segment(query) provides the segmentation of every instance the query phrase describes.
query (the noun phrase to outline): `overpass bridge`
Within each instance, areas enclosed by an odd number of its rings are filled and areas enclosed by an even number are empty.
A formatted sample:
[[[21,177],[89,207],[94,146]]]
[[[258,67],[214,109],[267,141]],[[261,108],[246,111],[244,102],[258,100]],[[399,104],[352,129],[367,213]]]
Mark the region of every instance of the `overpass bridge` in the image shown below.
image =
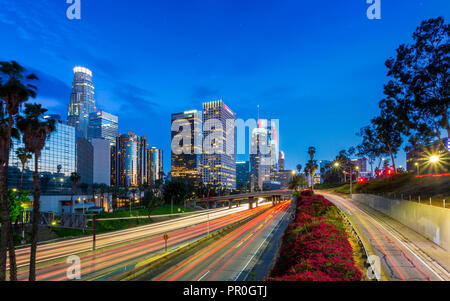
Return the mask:
[[[286,200],[290,200],[293,192],[293,190],[275,190],[273,191],[264,191],[222,196],[206,198],[197,199],[189,201],[189,204],[196,206],[199,204],[206,204],[207,208],[209,209],[217,206],[217,204],[222,203],[222,204],[227,203],[230,209],[235,205],[237,207],[241,206],[241,202],[248,201],[249,207],[252,210],[254,203],[257,208],[259,202],[266,200],[271,201],[274,205]]]

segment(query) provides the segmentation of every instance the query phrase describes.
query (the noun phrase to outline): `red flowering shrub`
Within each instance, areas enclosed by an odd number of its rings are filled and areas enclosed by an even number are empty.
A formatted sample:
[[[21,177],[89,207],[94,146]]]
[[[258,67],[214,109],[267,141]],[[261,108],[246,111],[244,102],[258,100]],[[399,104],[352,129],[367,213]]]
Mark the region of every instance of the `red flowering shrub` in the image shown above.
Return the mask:
[[[302,192],[301,190],[300,196],[313,196],[314,194],[315,193],[311,190],[303,190]]]
[[[282,245],[280,252],[280,257],[276,265],[272,271],[269,280],[276,281],[361,281],[361,273],[354,265],[351,246],[348,240],[342,220],[337,211],[336,207],[322,196],[318,195],[312,195],[310,196],[302,196],[297,201],[297,214],[295,219],[287,228],[283,236]]]

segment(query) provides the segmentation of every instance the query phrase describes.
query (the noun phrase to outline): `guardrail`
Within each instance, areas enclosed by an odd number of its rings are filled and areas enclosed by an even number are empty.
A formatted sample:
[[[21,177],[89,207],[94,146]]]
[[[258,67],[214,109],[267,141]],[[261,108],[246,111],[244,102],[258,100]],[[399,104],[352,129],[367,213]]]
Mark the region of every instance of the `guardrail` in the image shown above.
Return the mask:
[[[374,195],[386,198],[391,200],[402,201],[408,201],[417,203],[421,204],[450,209],[450,199],[444,198],[436,198],[431,195],[427,194],[411,194],[394,192],[388,193],[365,193],[359,192],[359,194],[365,194]]]
[[[341,216],[346,223],[349,228],[352,229],[352,233],[356,239],[360,248],[362,252],[362,257],[364,260],[364,266],[367,268],[371,265],[368,260],[369,256],[369,254],[366,247],[363,242],[358,231],[346,214],[341,210],[338,207],[338,211]],[[371,280],[375,281],[381,281],[375,277],[376,278]]]

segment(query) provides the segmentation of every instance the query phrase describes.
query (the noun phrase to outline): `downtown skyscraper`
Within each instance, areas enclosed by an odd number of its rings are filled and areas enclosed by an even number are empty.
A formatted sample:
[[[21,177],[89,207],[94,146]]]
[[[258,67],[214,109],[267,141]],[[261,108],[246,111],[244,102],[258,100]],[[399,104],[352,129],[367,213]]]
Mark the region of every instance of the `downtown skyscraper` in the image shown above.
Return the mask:
[[[251,190],[262,190],[264,181],[270,181],[272,177],[271,176],[278,171],[279,145],[277,134],[277,126],[276,122],[262,119],[258,119],[258,127],[253,130],[251,141],[251,152],[250,156],[251,174]]]
[[[104,139],[109,141],[112,147],[116,144],[116,137],[118,133],[118,117],[112,114],[108,113],[104,111],[97,111],[89,114],[89,120],[88,137],[90,142],[93,139]]]
[[[80,131],[84,138],[88,138],[89,118],[90,113],[96,112],[95,99],[95,90],[92,79],[92,72],[88,69],[84,67],[78,67],[78,66],[73,69],[74,75],[74,79],[72,85],[72,91],[68,108],[68,114],[67,123]]]
[[[180,113],[172,114],[171,118],[172,122],[172,127],[171,136],[173,144],[171,154],[171,176],[175,179],[190,179],[195,185],[202,181],[201,177],[202,173],[201,166],[202,138],[203,138],[202,127],[202,111],[192,110]],[[180,139],[176,139],[178,135]],[[185,135],[182,133],[186,133],[186,138]]]
[[[150,163],[147,149],[148,145],[146,137],[139,137],[134,132],[130,131],[126,134],[116,136],[116,145],[113,149],[112,153],[111,172],[111,185],[121,187],[138,187],[148,182],[148,167]]]
[[[163,150],[155,147],[152,147],[147,150],[148,161],[149,160],[147,175],[148,175],[148,185],[153,185],[158,183],[158,182],[162,183],[164,179],[163,162]]]
[[[219,185],[226,188],[232,189],[236,189],[236,143],[235,126],[236,114],[221,100],[203,103],[203,136],[204,138],[202,156],[202,175],[204,184]]]

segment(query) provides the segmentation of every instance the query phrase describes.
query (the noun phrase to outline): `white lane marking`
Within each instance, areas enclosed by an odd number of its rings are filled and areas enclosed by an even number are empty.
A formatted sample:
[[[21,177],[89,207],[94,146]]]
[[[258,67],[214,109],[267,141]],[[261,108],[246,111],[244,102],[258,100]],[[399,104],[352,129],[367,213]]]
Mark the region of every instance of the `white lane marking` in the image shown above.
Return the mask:
[[[349,201],[351,200],[343,199],[346,201],[350,203],[355,207],[362,211],[363,212],[365,212],[370,219],[377,224],[387,232],[399,242],[425,266],[431,271],[442,281],[444,281],[444,279],[432,268],[423,260],[413,251],[405,244],[398,238],[377,221],[368,213],[363,210],[357,206],[352,202]]]
[[[413,251],[404,243],[396,236],[377,221],[375,220],[371,217],[374,221],[375,222],[386,231],[393,237],[412,254],[425,266],[431,271],[442,281],[444,281],[444,279],[430,266],[420,257]]]
[[[268,238],[275,229],[276,229],[278,225],[279,224],[275,225],[269,233],[267,236],[266,234],[266,236],[252,256],[241,271],[239,273],[234,280],[234,281],[238,281],[237,280],[250,263],[256,255],[264,243],[265,242],[266,242]],[[288,210],[287,211],[286,210],[280,220],[280,222],[282,221]]]
[[[202,277],[201,277],[196,281],[201,281],[206,275],[210,273],[209,269]]]

